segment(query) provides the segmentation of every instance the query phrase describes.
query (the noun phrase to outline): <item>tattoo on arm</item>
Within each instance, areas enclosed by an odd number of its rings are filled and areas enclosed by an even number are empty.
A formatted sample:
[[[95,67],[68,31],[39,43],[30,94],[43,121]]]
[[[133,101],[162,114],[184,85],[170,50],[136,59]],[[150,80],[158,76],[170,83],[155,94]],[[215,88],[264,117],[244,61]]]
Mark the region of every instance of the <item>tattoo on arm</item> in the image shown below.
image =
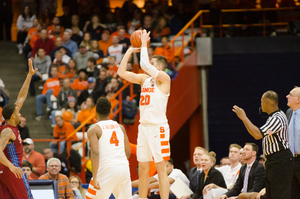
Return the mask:
[[[12,140],[14,140],[15,135],[14,134],[10,129],[7,128],[3,130],[0,135],[0,149],[3,151],[6,147],[8,143]]]
[[[29,75],[27,75],[25,82],[24,82],[22,87],[18,95],[17,102],[16,100],[15,104],[19,110],[20,110],[27,96],[30,83],[31,80],[31,76]]]

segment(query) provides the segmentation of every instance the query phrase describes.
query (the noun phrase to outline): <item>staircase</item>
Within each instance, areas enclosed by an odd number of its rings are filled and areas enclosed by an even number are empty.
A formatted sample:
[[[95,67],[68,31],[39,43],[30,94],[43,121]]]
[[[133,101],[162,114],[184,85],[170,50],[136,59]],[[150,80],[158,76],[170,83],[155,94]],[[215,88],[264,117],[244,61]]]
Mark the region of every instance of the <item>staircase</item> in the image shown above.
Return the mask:
[[[0,77],[3,81],[6,88],[10,91],[11,95],[10,103],[14,103],[16,100],[20,89],[26,77],[26,61],[23,55],[18,54],[15,42],[8,42],[0,41]],[[51,125],[51,121],[47,119],[42,119],[39,123],[34,119],[36,115],[36,107],[35,98],[28,95],[26,100],[20,112],[22,115],[26,116],[27,120],[27,126],[28,126],[31,138],[36,139],[50,139],[54,136],[49,135],[52,131]],[[41,153],[43,149],[49,146],[49,144],[45,142],[35,142],[35,150]],[[37,89],[37,94],[41,94],[41,91]]]

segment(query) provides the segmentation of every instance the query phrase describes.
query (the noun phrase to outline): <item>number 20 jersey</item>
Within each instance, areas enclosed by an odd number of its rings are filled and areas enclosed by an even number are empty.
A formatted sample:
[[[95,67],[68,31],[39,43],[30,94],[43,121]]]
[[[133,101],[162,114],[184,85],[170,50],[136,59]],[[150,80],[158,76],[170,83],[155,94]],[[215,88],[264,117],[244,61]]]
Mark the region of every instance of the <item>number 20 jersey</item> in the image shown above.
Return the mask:
[[[160,91],[157,86],[156,84],[156,80],[154,78],[150,77],[145,80],[143,85],[142,87],[140,99],[140,123],[143,124],[160,124],[167,123],[166,112],[167,105],[169,94],[167,95]]]
[[[105,166],[125,165],[129,165],[126,155],[125,151],[124,140],[124,134],[118,123],[114,121],[110,120],[104,120],[106,121],[101,121],[96,124],[97,125],[102,129],[102,134],[99,140],[98,139],[100,159],[99,160],[99,168]]]

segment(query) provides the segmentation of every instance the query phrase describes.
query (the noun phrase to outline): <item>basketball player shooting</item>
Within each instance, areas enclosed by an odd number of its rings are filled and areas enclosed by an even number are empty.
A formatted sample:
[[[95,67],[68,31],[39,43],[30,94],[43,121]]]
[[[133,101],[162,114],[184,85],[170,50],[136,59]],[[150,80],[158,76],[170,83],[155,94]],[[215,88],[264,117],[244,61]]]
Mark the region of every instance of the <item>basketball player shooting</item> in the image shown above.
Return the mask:
[[[33,70],[32,61],[30,58],[28,61],[29,67],[29,72],[23,85],[19,93],[15,104],[9,104],[3,107],[2,113],[5,120],[5,125],[2,126],[0,130],[0,198],[7,199],[12,199],[10,198],[19,199],[33,199],[31,192],[26,176],[23,172],[22,167],[22,163],[23,151],[22,142],[19,131],[17,125],[20,123],[21,115],[19,112],[23,105],[28,93],[28,90],[32,76],[36,71],[37,69]]]
[[[164,56],[154,55],[150,62],[147,51],[147,43],[150,38],[149,36],[150,32],[143,30],[141,34],[141,48],[129,48],[125,54],[118,69],[118,75],[127,80],[133,83],[142,85],[140,100],[140,123],[138,132],[137,149],[137,158],[139,162],[139,195],[140,199],[146,199],[148,192],[148,175],[150,164],[153,158],[155,163],[159,180],[160,199],[167,199],[169,196],[169,184],[166,169],[166,165],[165,161],[170,158],[169,131],[169,127],[166,116],[166,110],[170,89],[171,80],[168,74],[164,72],[164,71],[167,66],[167,61]],[[137,74],[127,71],[126,68],[128,60],[132,53],[141,51],[141,58],[140,64],[142,69],[149,74]]]

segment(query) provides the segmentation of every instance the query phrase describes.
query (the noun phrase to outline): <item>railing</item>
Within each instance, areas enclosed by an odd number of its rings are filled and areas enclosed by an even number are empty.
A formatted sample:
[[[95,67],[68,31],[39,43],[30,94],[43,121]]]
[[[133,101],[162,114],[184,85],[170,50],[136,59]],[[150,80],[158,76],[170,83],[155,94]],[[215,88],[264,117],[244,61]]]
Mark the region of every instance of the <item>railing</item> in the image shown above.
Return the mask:
[[[174,37],[165,47],[165,49],[171,47],[172,51],[174,55],[172,59],[172,64],[175,69],[175,60],[180,57],[180,62],[183,62],[185,58],[184,53],[184,48],[189,44],[192,52],[194,49],[194,38],[198,33],[202,38],[204,28],[212,28],[219,27],[220,38],[223,34],[223,28],[248,26],[249,27],[253,26],[256,27],[263,27],[263,36],[266,36],[266,26],[279,26],[288,25],[288,22],[277,22],[273,23],[267,22],[266,17],[266,12],[271,11],[282,11],[299,10],[300,7],[288,7],[284,8],[273,8],[251,9],[224,9],[220,10],[219,25],[203,25],[203,14],[211,12],[208,10],[201,10],[184,26],[182,30],[177,33]],[[236,12],[262,12],[263,16],[262,23],[246,24],[223,24],[223,13],[234,13]],[[175,52],[175,40],[181,35],[181,45]],[[190,27],[191,31],[190,37],[186,41],[184,40],[185,32]],[[195,31],[194,22],[199,19],[199,26]]]

